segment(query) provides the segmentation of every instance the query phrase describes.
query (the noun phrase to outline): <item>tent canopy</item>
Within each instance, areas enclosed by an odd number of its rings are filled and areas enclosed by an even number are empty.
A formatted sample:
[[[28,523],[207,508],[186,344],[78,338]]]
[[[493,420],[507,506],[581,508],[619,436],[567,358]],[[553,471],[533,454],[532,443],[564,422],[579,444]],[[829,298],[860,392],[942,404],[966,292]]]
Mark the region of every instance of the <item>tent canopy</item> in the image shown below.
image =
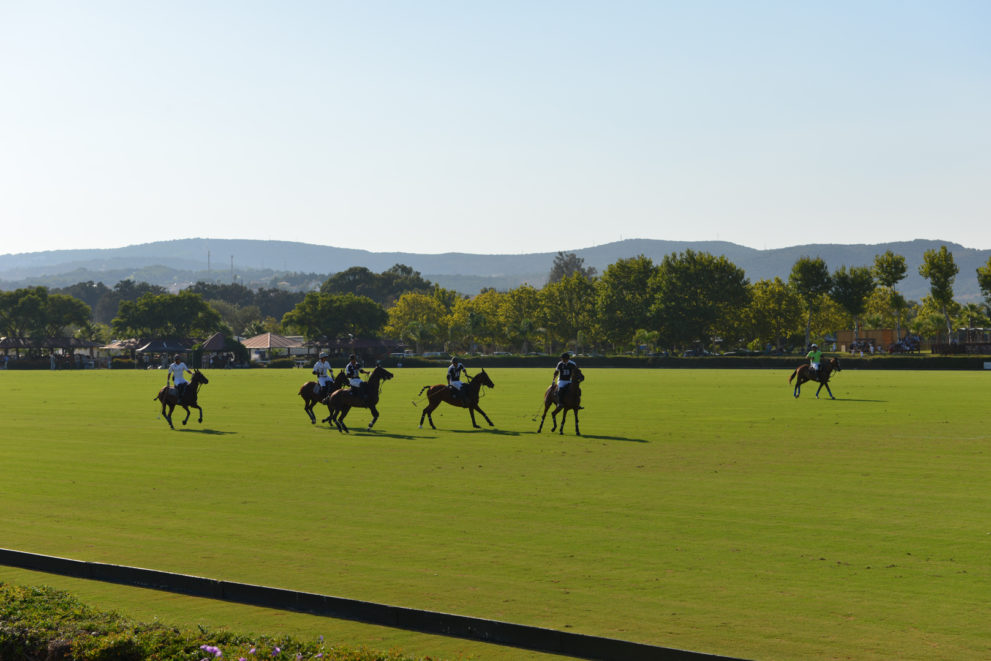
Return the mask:
[[[185,352],[190,349],[177,342],[172,340],[153,340],[135,350],[138,353],[176,353]]]

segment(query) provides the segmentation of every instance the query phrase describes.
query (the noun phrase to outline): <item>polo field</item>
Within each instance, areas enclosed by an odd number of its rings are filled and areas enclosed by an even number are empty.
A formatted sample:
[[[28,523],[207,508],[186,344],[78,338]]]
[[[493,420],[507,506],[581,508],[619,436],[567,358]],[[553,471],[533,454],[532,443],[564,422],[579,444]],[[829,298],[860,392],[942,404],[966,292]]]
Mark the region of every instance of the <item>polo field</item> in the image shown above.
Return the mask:
[[[442,405],[431,413],[436,429],[418,428],[427,400],[421,389],[444,382],[444,368],[390,368],[395,377],[382,383],[374,429],[368,408],[348,413],[349,434],[323,422],[327,407],[317,403],[313,425],[297,392],[312,376],[306,369],[204,370],[210,381],[198,391],[204,419],[170,429],[154,399],[165,373],[139,370],[0,372],[3,417],[0,421],[0,547],[324,594],[750,659],[887,659],[982,658],[991,653],[991,636],[980,618],[991,584],[991,487],[990,374],[978,371],[843,370],[830,380],[834,401],[810,387],[796,400],[788,369],[584,369],[580,437],[569,414],[562,433],[537,430],[554,362],[545,369],[485,368],[495,387],[482,389],[480,404],[494,425],[475,429],[466,408]],[[96,605],[143,619],[314,638],[441,658],[517,659],[521,650],[0,567],[0,582],[53,585]]]

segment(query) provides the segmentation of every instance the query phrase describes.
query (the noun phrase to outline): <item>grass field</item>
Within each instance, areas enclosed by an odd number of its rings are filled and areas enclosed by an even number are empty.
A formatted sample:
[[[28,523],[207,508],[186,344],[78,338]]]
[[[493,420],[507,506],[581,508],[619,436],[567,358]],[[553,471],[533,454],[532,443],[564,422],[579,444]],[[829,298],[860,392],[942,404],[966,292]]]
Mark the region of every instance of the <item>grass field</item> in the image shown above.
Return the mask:
[[[151,399],[165,378],[160,372],[0,372],[3,417],[0,421],[0,546],[93,561],[118,563],[488,618],[753,659],[915,659],[982,658],[991,655],[991,636],[982,617],[991,588],[991,445],[988,405],[991,373],[844,371],[833,379],[836,401],[815,399],[811,383],[793,400],[786,372],[766,370],[586,370],[581,438],[569,420],[564,434],[535,433],[537,412],[549,370],[491,369],[496,385],[481,402],[497,427],[473,431],[466,413],[445,405],[433,415],[439,430],[418,429],[419,408],[411,405],[421,386],[442,381],[443,370],[402,370],[384,388],[376,431],[364,432],[368,411],[350,413],[351,436],[309,422],[295,393],[307,376],[303,370],[211,371],[201,397],[206,420],[171,432]],[[97,606],[113,606],[141,618],[333,639],[442,657],[521,658],[521,651],[0,568],[0,580],[63,586]]]

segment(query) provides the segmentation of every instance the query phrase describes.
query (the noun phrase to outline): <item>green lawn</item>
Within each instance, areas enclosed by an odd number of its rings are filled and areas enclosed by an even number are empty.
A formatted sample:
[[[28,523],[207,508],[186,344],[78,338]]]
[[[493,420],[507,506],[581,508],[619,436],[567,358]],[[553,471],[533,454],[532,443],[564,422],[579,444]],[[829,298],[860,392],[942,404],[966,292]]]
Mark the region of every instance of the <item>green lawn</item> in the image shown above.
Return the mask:
[[[94,561],[119,563],[515,622],[753,659],[875,659],[982,658],[991,654],[991,638],[981,617],[991,586],[991,464],[988,404],[991,374],[976,372],[843,371],[833,379],[836,401],[815,399],[813,383],[795,401],[785,372],[766,370],[586,370],[581,438],[569,419],[564,434],[535,433],[542,394],[554,369],[494,369],[482,406],[497,426],[473,431],[466,412],[445,405],[433,415],[439,431],[418,428],[420,387],[443,381],[443,369],[395,370],[397,378],[385,385],[376,431],[364,432],[368,411],[352,410],[350,436],[309,422],[295,393],[308,374],[302,370],[211,371],[201,397],[206,420],[171,432],[151,399],[164,380],[162,372],[0,372],[3,418],[0,428],[0,546]],[[139,617],[329,638],[438,656],[519,659],[519,651],[0,568],[0,580],[67,586],[95,605],[113,605]]]

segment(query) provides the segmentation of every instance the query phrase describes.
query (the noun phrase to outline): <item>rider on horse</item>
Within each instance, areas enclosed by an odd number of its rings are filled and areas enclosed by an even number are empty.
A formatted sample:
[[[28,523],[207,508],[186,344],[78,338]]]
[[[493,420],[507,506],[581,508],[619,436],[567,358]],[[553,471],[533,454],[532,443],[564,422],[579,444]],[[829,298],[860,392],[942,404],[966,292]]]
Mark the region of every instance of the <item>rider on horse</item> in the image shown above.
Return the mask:
[[[557,388],[555,395],[557,403],[561,402],[571,383],[573,377],[577,369],[577,365],[571,358],[570,353],[565,352],[561,355],[561,359],[556,367],[552,380],[556,380]]]
[[[318,361],[314,364],[312,373],[317,376],[318,382],[321,388],[320,394],[322,398],[330,394],[329,389],[333,382],[333,373],[331,365],[327,360],[328,356],[328,352],[320,352]]]
[[[463,372],[466,377],[469,376],[465,367],[457,357],[452,357],[451,362],[447,370],[447,381],[450,388],[456,399],[463,400],[461,373]]]
[[[181,359],[181,355],[177,354],[174,357],[174,362],[169,365],[168,371],[166,377],[166,387],[169,387],[170,377],[176,389],[177,400],[181,404],[184,400],[184,396],[188,383],[183,375],[186,372],[192,373]]]
[[[364,386],[364,382],[361,378],[360,374],[368,374],[370,373],[362,369],[362,364],[358,362],[357,358],[355,354],[351,354],[348,363],[345,367],[345,372],[350,384],[352,393],[363,400],[365,399]]]
[[[822,351],[820,351],[817,344],[813,343],[806,357],[810,361],[810,365],[813,376],[817,380],[819,372],[820,364],[822,360]]]

